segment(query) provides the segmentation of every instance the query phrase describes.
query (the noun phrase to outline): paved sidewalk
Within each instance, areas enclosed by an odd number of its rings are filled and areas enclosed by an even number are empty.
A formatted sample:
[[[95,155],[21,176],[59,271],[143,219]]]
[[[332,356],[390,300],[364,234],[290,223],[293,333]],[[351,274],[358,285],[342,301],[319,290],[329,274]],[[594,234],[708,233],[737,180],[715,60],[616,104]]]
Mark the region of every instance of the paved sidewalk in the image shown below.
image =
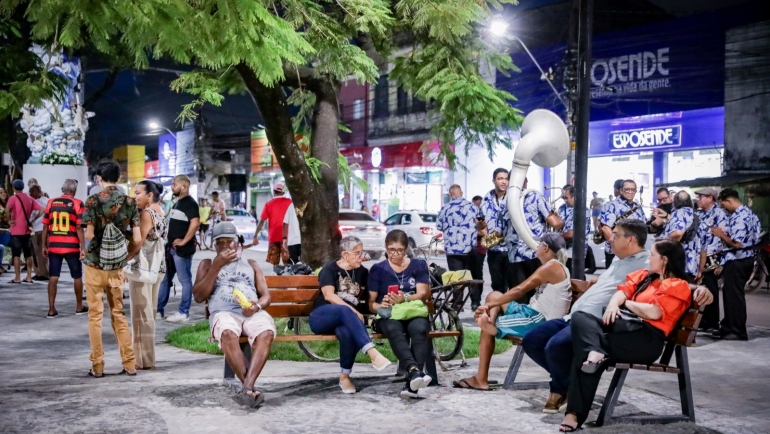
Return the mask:
[[[61,433],[101,432],[130,433],[222,433],[226,432],[283,433],[497,432],[555,433],[562,416],[540,413],[547,396],[546,390],[476,392],[452,389],[451,382],[475,372],[477,361],[472,359],[464,369],[452,361],[450,371],[440,373],[441,387],[427,389],[424,400],[404,400],[396,396],[402,385],[391,382],[394,369],[379,374],[367,365],[356,365],[353,376],[360,393],[350,396],[340,394],[336,380],[338,367],[333,364],[269,361],[257,385],[266,393],[266,405],[258,410],[245,409],[231,400],[231,391],[222,384],[222,357],[203,355],[165,345],[164,336],[174,326],[164,321],[157,323],[157,371],[140,371],[137,377],[110,375],[100,380],[85,376],[90,366],[86,316],[74,316],[74,302],[69,277],[62,277],[57,304],[61,317],[51,320],[44,318],[47,305],[45,285],[11,285],[0,279],[0,433],[56,432]],[[690,353],[697,423],[660,426],[617,426],[588,430],[597,433],[766,433],[770,431],[769,372],[766,361],[770,358],[770,329],[753,327],[750,342],[715,342],[702,337]],[[677,381],[673,375],[634,372],[630,374],[616,413],[667,412],[673,414],[679,410]],[[122,370],[116,344],[105,309],[104,336],[107,375]],[[512,351],[494,357],[491,377],[502,381],[512,355]],[[520,374],[523,381],[546,379],[545,372],[526,358]],[[192,320],[203,319],[203,306],[193,304]],[[597,397],[597,410],[610,378],[606,375]],[[265,253],[251,250],[244,256],[262,259]],[[178,293],[167,311],[172,312],[179,302]],[[211,253],[196,254],[196,263]]]

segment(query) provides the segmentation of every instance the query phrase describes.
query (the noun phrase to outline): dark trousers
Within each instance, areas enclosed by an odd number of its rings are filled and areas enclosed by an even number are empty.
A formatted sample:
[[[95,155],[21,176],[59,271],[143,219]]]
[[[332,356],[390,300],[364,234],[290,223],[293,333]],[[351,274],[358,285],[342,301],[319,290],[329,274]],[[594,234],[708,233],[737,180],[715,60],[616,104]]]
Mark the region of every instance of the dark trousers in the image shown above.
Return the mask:
[[[406,367],[409,371],[413,366],[423,371],[425,363],[430,357],[430,348],[428,334],[430,330],[430,324],[427,318],[416,318],[409,320],[403,320],[381,319],[379,323],[379,327],[388,339],[394,353],[399,361],[401,366]]]
[[[472,251],[466,254],[447,254],[447,263],[449,271],[466,270],[470,270],[473,279],[477,279],[475,269],[477,268],[477,260],[475,251],[471,250]],[[472,305],[476,305],[480,304],[481,290],[484,288],[474,288],[470,295]],[[483,276],[478,279],[483,280]],[[481,266],[483,267],[483,262]]]
[[[508,288],[506,285],[506,269],[508,265],[508,256],[507,252],[501,252],[488,250],[487,255],[487,262],[489,269],[491,280],[491,286],[494,291],[505,293]]]
[[[541,323],[531,330],[523,337],[521,345],[525,353],[535,362],[549,373],[551,377],[550,386],[550,392],[566,395],[569,383],[569,376],[573,355],[572,333],[569,322],[559,318]]]
[[[471,273],[474,280],[484,280],[483,270],[485,257],[486,257],[486,252],[482,253],[476,250],[471,251],[472,265]],[[480,305],[483,286],[481,287],[474,287],[470,295],[472,305]]]
[[[664,334],[647,323],[643,323],[643,328],[633,332],[612,332],[609,326],[604,326],[602,320],[584,312],[575,312],[571,318],[571,324],[573,348],[573,357],[571,369],[567,401],[567,413],[574,413],[578,421],[578,426],[582,425],[588,416],[603,372],[603,368],[592,374],[584,373],[581,368],[591,350],[603,353],[614,362],[650,364],[657,360],[663,350],[665,342]]]
[[[299,262],[300,262],[301,252],[301,244],[295,244],[297,245],[292,245],[288,246],[289,257],[291,262],[289,263],[295,264]]]
[[[719,277],[715,275],[713,270],[702,274],[702,283],[711,293],[713,297],[713,302],[705,307],[700,327],[704,329],[719,329],[720,313],[720,306],[718,281]]]
[[[506,280],[507,288],[512,288],[519,285],[531,276],[542,264],[538,258],[534,258],[532,259],[518,262],[510,263],[507,269],[506,276]],[[535,294],[534,288],[515,301],[520,304],[528,304],[531,298]]]
[[[605,269],[608,269],[610,266],[615,256],[614,254],[606,253],[605,251]]]
[[[368,350],[372,343],[364,324],[352,309],[348,306],[328,304],[314,309],[309,316],[308,321],[312,332],[316,334],[335,334],[338,338],[340,349],[340,365],[344,373],[349,373],[353,366],[357,351],[363,351]]]
[[[721,322],[720,332],[723,336],[729,334],[734,334],[742,338],[747,339],[748,337],[746,328],[747,314],[744,288],[751,274],[753,267],[754,257],[730,261],[725,264],[722,274],[724,283],[723,288],[724,316]]]

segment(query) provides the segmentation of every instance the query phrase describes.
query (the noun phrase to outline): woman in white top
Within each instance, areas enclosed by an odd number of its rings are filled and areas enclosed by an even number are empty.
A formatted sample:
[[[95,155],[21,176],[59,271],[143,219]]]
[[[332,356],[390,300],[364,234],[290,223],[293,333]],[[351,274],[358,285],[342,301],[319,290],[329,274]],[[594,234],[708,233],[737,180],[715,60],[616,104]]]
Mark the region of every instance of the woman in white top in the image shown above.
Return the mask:
[[[479,346],[479,368],[476,375],[453,383],[454,387],[481,390],[488,390],[488,371],[495,344],[494,338],[501,339],[510,336],[522,337],[535,326],[550,319],[562,317],[568,313],[572,298],[570,282],[570,273],[564,264],[567,260],[565,240],[558,233],[548,233],[536,240],[540,242],[535,254],[542,264],[533,275],[519,285],[510,289],[504,294],[494,291],[487,296],[485,304],[479,307],[475,313],[475,319],[482,331]],[[537,291],[528,305],[514,302],[535,287]]]

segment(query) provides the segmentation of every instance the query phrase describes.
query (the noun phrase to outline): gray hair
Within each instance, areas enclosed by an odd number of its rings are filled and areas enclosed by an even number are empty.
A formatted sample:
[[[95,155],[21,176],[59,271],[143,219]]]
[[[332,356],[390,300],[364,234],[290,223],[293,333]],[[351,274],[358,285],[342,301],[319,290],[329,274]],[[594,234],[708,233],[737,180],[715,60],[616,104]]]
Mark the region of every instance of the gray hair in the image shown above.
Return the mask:
[[[349,252],[357,246],[363,242],[360,239],[354,236],[346,236],[341,240],[340,244],[341,250]]]
[[[77,181],[71,179],[67,179],[63,184],[61,189],[62,193],[68,194],[67,193],[74,195],[76,193],[78,185]]]

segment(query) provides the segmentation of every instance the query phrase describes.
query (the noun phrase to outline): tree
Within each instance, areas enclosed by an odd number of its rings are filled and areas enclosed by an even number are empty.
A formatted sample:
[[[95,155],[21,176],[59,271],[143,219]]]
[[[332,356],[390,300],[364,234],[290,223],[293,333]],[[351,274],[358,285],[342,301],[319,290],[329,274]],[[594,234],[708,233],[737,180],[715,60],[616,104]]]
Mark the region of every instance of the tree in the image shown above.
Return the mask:
[[[171,87],[195,95],[197,99],[183,108],[182,117],[191,116],[196,106],[205,103],[220,104],[225,92],[245,89],[251,95],[264,120],[264,125],[298,212],[303,239],[303,258],[315,267],[339,253],[338,207],[338,181],[340,162],[338,147],[338,94],[341,82],[351,76],[374,84],[391,59],[395,65],[390,77],[425,101],[431,100],[440,120],[432,130],[433,138],[441,143],[441,155],[453,168],[457,158],[451,146],[457,143],[485,145],[492,157],[496,145],[511,146],[508,137],[497,132],[520,125],[519,112],[510,106],[513,96],[486,83],[480,73],[480,67],[492,67],[504,72],[516,70],[509,56],[492,48],[479,36],[492,11],[516,0],[193,0],[181,1],[151,0],[83,2],[67,0],[38,0],[25,11],[37,38],[53,38],[63,45],[76,48],[91,45],[108,54],[119,44],[133,54],[136,68],[147,67],[151,58],[168,57],[179,63],[197,66],[199,70],[182,75]],[[298,146],[296,131],[302,123],[309,133],[309,146]],[[392,60],[394,50],[405,45],[412,47],[407,55]],[[0,0],[2,7],[9,12],[19,5],[20,0]]]

